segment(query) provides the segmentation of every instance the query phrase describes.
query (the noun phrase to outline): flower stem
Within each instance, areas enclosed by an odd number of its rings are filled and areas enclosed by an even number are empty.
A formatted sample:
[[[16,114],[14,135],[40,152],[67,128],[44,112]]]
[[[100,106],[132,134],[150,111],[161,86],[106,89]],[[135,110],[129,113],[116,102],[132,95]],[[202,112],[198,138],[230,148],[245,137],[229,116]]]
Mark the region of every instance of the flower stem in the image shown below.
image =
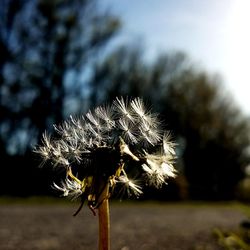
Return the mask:
[[[99,225],[99,250],[110,250],[110,224],[109,205],[109,201],[108,197],[109,193],[109,184],[107,184],[104,189],[100,197],[101,202],[102,201],[98,209]]]

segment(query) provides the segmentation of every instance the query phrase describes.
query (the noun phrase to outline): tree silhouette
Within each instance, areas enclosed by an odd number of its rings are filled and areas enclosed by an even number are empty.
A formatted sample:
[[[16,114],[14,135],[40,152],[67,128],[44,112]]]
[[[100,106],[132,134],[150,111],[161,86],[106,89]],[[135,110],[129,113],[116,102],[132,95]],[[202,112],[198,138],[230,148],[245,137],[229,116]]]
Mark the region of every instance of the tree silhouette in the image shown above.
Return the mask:
[[[250,140],[249,135],[249,120],[244,117],[236,107],[229,95],[223,94],[223,89],[219,84],[217,79],[209,77],[207,74],[203,73],[186,72],[184,77],[170,84],[166,93],[165,99],[167,103],[165,113],[172,118],[171,123],[172,128],[175,128],[179,135],[185,139],[185,148],[183,154],[183,159],[185,163],[185,172],[190,184],[191,197],[199,199],[203,198],[214,199],[224,198],[225,199],[232,198],[235,186],[244,173],[242,171],[249,161],[248,149]]]
[[[156,106],[166,121],[166,126],[172,130],[175,137],[179,143],[179,158],[184,166],[183,172],[188,179],[191,197],[197,199],[228,199],[233,197],[235,186],[243,174],[243,169],[249,162],[249,155],[248,151],[250,143],[249,130],[249,121],[236,106],[229,94],[225,92],[219,77],[210,75],[203,70],[197,68],[185,54],[179,52],[163,55],[150,64],[144,62],[141,52],[136,48],[131,49],[121,48],[103,62],[97,66],[93,80],[102,96],[127,95],[141,96]]]
[[[65,114],[70,110],[75,110],[84,102],[86,95],[83,90],[90,88],[87,77],[93,63],[98,57],[100,52],[117,31],[120,24],[118,18],[98,9],[97,1],[83,0],[5,0],[0,3],[1,20],[0,25],[0,50],[1,54],[0,65],[0,109],[1,113],[0,132],[0,139],[1,159],[18,168],[21,162],[26,168],[23,172],[19,169],[17,174],[29,176],[30,169],[26,169],[32,164],[29,159],[30,151],[40,137],[42,132],[46,129],[51,129],[51,124],[60,122]],[[6,172],[5,176],[9,174],[10,168],[2,167]],[[69,104],[74,102],[76,108]],[[2,186],[6,183],[3,179]]]
[[[52,122],[59,122],[67,110],[66,101],[70,98],[82,98],[79,91],[84,83],[80,78],[86,71],[87,66],[102,47],[106,44],[116,31],[119,26],[119,21],[112,16],[99,12],[94,1],[77,0],[71,1],[64,0],[60,1],[55,0],[49,1],[45,0],[35,1],[25,0],[27,1],[1,1],[1,9],[4,21],[1,26],[0,41],[2,54],[0,67],[1,73],[1,109],[3,116],[1,123],[1,135],[2,147],[6,146],[7,153],[16,154],[26,150],[30,143],[35,143],[38,136]]]

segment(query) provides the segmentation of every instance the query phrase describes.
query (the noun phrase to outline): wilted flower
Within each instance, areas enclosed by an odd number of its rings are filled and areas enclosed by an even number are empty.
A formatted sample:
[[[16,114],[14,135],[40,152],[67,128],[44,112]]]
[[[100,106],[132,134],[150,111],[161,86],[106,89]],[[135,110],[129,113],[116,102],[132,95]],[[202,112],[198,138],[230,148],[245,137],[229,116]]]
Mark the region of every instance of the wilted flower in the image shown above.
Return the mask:
[[[128,176],[130,165],[140,168],[145,173],[141,176],[146,177],[147,184],[152,185],[158,188],[170,177],[175,177],[176,171],[173,166],[175,158],[174,143],[171,142],[168,134],[163,132],[158,119],[157,114],[151,113],[144,105],[140,98],[136,98],[132,100],[120,98],[116,98],[111,105],[100,106],[93,110],[88,112],[85,116],[78,118],[71,118],[60,125],[54,126],[55,132],[55,137],[53,137],[44,132],[43,139],[43,145],[36,148],[36,152],[40,153],[45,161],[50,161],[54,167],[62,167],[66,169],[66,177],[61,184],[52,184],[54,188],[73,199],[81,197],[83,201],[87,200],[89,206],[94,209],[98,207],[102,201],[99,198],[104,188],[109,184],[110,192],[117,186],[121,186],[130,196],[133,192],[138,197],[142,192],[142,187],[137,183],[141,183]]]

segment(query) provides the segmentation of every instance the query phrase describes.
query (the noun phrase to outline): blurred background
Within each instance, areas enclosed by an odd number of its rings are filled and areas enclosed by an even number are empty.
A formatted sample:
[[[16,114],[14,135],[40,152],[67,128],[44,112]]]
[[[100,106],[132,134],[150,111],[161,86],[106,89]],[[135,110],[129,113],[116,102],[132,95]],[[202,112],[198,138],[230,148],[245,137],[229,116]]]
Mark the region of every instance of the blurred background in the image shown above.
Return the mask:
[[[39,168],[41,160],[33,151],[35,144],[40,143],[42,132],[53,130],[53,124],[57,124],[71,115],[80,115],[96,105],[108,102],[117,96],[140,96],[155,111],[160,113],[166,129],[170,130],[177,145],[178,159],[176,165],[179,175],[161,190],[148,189],[142,199],[173,200],[217,200],[250,199],[250,162],[249,77],[248,68],[250,34],[248,29],[250,4],[247,0],[196,1],[157,1],[73,0],[0,0],[0,157],[1,161],[0,184],[0,195],[22,196],[45,195],[52,194],[51,186],[55,173],[49,167]]]

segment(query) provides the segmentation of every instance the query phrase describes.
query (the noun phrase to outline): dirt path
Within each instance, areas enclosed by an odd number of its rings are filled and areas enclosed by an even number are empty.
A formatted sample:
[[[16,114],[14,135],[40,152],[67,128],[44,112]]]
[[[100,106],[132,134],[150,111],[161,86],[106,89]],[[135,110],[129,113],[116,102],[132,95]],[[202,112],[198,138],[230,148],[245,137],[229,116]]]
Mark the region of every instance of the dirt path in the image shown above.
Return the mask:
[[[112,250],[161,250],[165,249],[176,250],[215,250],[220,249],[212,233],[213,228],[219,228],[228,230],[237,228],[240,221],[247,217],[239,210],[231,206],[197,206],[193,205],[145,204],[140,203],[132,204],[121,204],[111,204],[111,224]],[[76,217],[71,216],[78,205],[31,205],[27,206],[23,205],[0,205],[0,250],[58,250],[93,250],[97,249],[97,217],[92,216],[91,212],[86,208]]]

